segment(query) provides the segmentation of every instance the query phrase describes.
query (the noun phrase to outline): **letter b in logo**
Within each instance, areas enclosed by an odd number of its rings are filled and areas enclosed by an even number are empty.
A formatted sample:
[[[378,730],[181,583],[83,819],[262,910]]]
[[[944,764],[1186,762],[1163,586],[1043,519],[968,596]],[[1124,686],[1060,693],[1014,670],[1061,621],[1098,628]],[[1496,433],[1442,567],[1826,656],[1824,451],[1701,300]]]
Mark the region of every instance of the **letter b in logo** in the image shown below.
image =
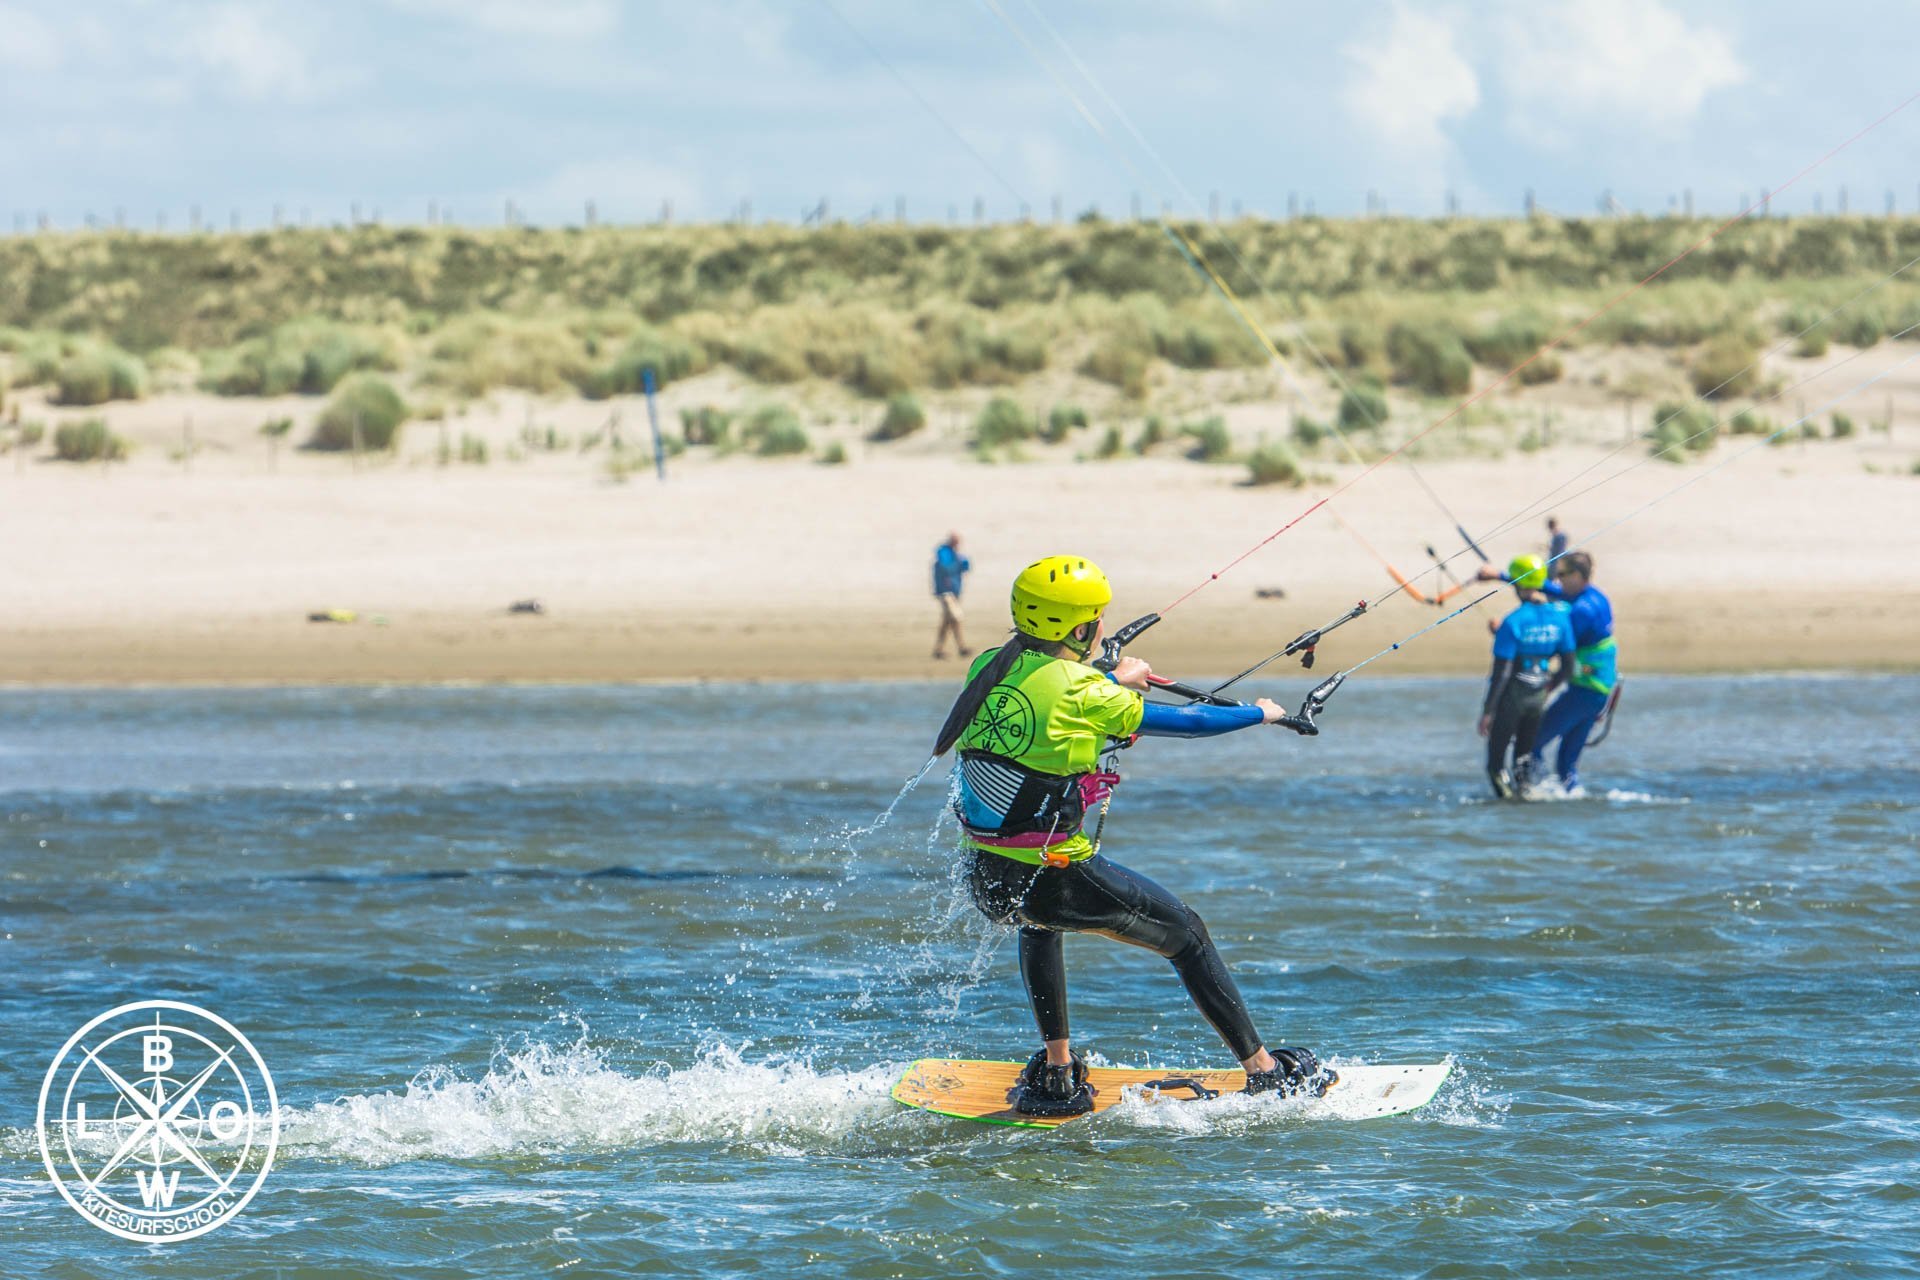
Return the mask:
[[[145,1071],[150,1074],[164,1075],[172,1070],[174,1061],[172,1052],[173,1042],[171,1037],[161,1034],[148,1034],[143,1037],[143,1058]]]

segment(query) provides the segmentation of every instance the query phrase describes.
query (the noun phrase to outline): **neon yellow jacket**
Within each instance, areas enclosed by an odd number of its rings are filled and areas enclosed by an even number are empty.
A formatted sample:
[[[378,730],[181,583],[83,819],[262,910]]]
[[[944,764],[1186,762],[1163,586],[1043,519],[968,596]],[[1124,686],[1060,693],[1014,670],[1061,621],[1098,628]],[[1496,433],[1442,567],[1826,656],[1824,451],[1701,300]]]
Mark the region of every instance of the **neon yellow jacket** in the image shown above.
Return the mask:
[[[963,753],[960,814],[966,825],[987,831],[998,827],[1006,812],[990,785],[977,785],[968,776],[965,753],[982,753],[1030,771],[1067,779],[1094,772],[1108,738],[1127,737],[1139,730],[1144,713],[1144,698],[1084,663],[1024,652],[1004,680],[991,690],[956,744]],[[968,840],[971,845],[1025,862],[1040,863],[1045,853],[1080,860],[1093,854],[1091,838],[1077,830],[1071,836],[1044,847],[1013,848]],[[994,656],[992,650],[978,657],[968,672],[969,680]]]

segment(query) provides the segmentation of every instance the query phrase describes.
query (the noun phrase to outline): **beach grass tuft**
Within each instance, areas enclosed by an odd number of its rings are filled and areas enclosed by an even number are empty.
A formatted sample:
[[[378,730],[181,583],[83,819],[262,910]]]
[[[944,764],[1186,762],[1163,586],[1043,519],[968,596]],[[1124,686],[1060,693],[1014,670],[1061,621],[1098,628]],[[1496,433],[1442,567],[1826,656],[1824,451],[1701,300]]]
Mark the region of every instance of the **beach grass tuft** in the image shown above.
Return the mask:
[[[112,432],[102,418],[90,418],[59,424],[54,432],[54,455],[57,460],[69,462],[109,462],[124,459],[128,451],[127,443]]]
[[[1037,433],[1036,425],[1031,415],[1016,401],[1004,396],[996,396],[987,403],[975,420],[972,439],[975,449],[989,449],[1015,444],[1033,439]]]
[[[1278,485],[1293,488],[1303,487],[1307,479],[1305,471],[1297,455],[1285,444],[1266,444],[1255,450],[1246,460],[1249,470],[1248,483],[1255,486]]]
[[[397,441],[399,429],[407,416],[407,405],[389,381],[376,374],[359,372],[342,381],[319,416],[306,448],[320,451],[384,451],[392,448]]]
[[[906,392],[901,392],[890,397],[880,420],[869,436],[875,442],[885,442],[903,439],[924,429],[927,421],[926,413],[918,397]]]

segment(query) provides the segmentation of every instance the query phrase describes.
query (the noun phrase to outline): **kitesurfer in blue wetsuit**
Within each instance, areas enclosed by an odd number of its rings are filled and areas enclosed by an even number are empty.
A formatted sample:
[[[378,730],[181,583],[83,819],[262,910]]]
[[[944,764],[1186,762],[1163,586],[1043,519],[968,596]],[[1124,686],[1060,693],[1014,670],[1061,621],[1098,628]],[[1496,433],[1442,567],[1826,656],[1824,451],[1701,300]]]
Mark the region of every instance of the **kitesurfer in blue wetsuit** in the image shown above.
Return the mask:
[[[1243,998],[1199,915],[1161,885],[1104,857],[1084,827],[1092,815],[1095,834],[1117,776],[1102,767],[1101,755],[1134,735],[1203,737],[1285,720],[1286,711],[1264,698],[1250,706],[1171,706],[1145,702],[1151,668],[1139,658],[1121,658],[1109,674],[1088,663],[1102,636],[1102,615],[1113,594],[1104,573],[1080,556],[1054,556],[1027,567],[1015,582],[1011,599],[1016,632],[1006,644],[977,658],[938,738],[935,755],[960,748],[958,814],[965,837],[969,890],[978,909],[996,923],[1018,925],[1020,969],[1045,1047],[1024,1068],[1014,1107],[1028,1115],[1079,1115],[1094,1106],[1083,1063],[1070,1049],[1063,937],[1068,932],[1096,934],[1152,951],[1169,960],[1192,1000],[1246,1068],[1248,1092],[1322,1093],[1334,1077],[1304,1048],[1267,1049],[1253,1025]]]
[[[1618,682],[1618,658],[1610,600],[1591,582],[1593,563],[1588,552],[1568,552],[1551,567],[1555,579],[1541,588],[1549,598],[1566,602],[1575,645],[1572,673],[1567,686],[1545,710],[1531,754],[1531,768],[1538,777],[1547,744],[1558,741],[1554,767],[1563,791],[1572,792],[1579,786],[1578,764],[1589,735],[1610,701]]]
[[[1575,644],[1566,606],[1536,598],[1546,582],[1545,562],[1538,556],[1521,556],[1509,564],[1507,576],[1520,599],[1520,605],[1503,619],[1494,633],[1492,669],[1477,731],[1488,740],[1486,771],[1495,794],[1502,799],[1518,798],[1525,787],[1534,741],[1552,689],[1573,671]]]

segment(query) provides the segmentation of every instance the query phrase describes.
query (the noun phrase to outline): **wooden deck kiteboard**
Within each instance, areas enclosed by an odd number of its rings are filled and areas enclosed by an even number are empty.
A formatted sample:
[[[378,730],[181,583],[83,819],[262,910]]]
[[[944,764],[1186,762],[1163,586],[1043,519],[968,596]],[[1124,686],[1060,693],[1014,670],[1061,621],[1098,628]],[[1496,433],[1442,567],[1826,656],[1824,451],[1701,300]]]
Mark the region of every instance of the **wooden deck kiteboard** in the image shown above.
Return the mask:
[[[1050,1118],[1023,1115],[1012,1108],[1021,1062],[929,1058],[913,1062],[892,1089],[892,1097],[900,1103],[947,1116],[987,1123],[1049,1129],[1079,1117]],[[1430,1102],[1450,1072],[1451,1063],[1415,1065],[1365,1065],[1336,1067],[1339,1078],[1324,1097],[1308,1101],[1301,1109],[1302,1116],[1344,1119],[1368,1119],[1410,1112]],[[1091,1067],[1088,1072],[1096,1114],[1118,1104],[1126,1094],[1136,1094],[1156,1102],[1192,1102],[1243,1091],[1246,1080],[1243,1070],[1191,1070]]]

